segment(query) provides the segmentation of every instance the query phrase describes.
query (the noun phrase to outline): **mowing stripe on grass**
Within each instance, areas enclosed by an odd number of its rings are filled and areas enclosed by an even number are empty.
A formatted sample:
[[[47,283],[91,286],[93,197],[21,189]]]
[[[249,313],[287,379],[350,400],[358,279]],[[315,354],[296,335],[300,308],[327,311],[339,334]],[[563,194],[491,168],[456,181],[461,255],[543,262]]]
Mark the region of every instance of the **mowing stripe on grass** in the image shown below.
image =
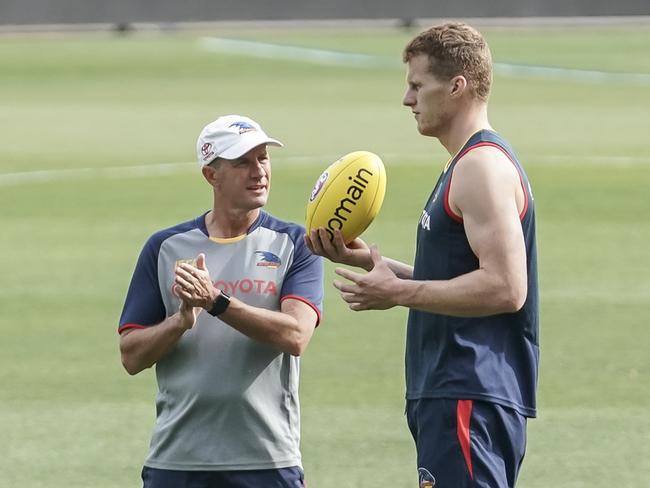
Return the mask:
[[[200,39],[200,47],[206,50],[228,54],[233,54],[310,63],[321,65],[337,65],[364,69],[369,68],[390,68],[403,67],[401,60],[368,54],[325,50],[244,40],[221,38],[205,37]],[[626,83],[650,85],[650,73],[635,73],[613,72],[555,67],[502,63],[494,63],[494,70],[496,74],[513,77],[538,78],[568,81],[604,83]]]

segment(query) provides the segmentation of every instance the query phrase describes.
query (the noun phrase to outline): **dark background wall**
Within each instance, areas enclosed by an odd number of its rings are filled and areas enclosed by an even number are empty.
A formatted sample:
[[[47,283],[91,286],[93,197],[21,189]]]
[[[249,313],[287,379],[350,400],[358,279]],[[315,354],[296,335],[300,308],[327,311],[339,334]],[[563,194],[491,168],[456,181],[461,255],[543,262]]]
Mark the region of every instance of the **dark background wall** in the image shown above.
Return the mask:
[[[282,1],[210,0],[0,0],[0,25],[15,24],[154,22],[221,21],[242,20],[327,19],[349,18],[354,19],[470,17],[570,16],[650,15],[650,0],[428,0],[322,0],[316,1],[286,0]]]

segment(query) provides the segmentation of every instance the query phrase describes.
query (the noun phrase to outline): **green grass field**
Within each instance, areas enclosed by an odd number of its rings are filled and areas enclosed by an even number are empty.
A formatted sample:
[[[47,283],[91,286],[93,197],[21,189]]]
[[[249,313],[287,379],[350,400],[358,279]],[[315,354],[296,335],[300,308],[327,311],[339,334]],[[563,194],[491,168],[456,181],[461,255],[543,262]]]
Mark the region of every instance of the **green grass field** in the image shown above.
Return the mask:
[[[126,289],[140,247],[151,232],[198,215],[211,205],[210,193],[193,164],[195,139],[203,125],[223,113],[245,113],[262,122],[269,133],[286,143],[285,149],[273,149],[274,184],[269,211],[300,223],[312,184],[325,166],[344,153],[363,148],[381,154],[388,169],[388,189],[384,209],[364,237],[388,256],[412,260],[414,231],[423,204],[447,157],[435,140],[419,136],[408,110],[400,106],[405,74],[401,67],[356,68],[222,54],[201,49],[196,33],[118,37],[106,34],[0,38],[0,266],[0,486],[87,488],[140,486],[139,475],[154,418],[155,379],[152,370],[130,378],[120,367],[116,327]],[[650,204],[649,83],[577,81],[497,75],[491,101],[491,123],[515,145],[533,183],[537,207],[542,301],[542,359],[539,392],[539,418],[529,422],[528,452],[520,478],[519,487],[647,487],[650,476],[650,334],[648,312],[650,301]],[[334,266],[328,265],[325,317],[302,361],[303,459],[310,488],[350,488],[360,486],[413,487],[417,485],[413,445],[403,415],[403,359],[406,310],[358,313],[348,311],[330,285]],[[650,26],[630,29],[484,29],[496,62],[619,72],[650,73]],[[207,35],[368,54],[397,60],[411,32],[392,30],[272,30],[211,32]],[[183,162],[166,175],[158,165]],[[145,166],[138,175],[126,171],[132,166]],[[34,171],[33,177],[8,175]]]

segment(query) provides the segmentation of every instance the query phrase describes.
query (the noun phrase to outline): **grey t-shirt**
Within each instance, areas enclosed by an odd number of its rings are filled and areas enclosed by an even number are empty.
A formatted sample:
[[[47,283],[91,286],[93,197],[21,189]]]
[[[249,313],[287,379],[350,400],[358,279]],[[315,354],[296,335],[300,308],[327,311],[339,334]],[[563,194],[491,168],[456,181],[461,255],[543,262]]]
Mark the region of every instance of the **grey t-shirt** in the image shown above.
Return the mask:
[[[298,396],[299,358],[249,338],[202,310],[194,327],[185,333],[172,350],[156,364],[156,373],[159,390],[156,403],[157,417],[145,466],[163,469],[188,470],[238,470],[278,468],[301,465],[299,400]],[[323,260],[311,254],[302,241],[304,229],[298,225],[281,221],[263,211],[243,238],[217,240],[209,237],[205,225],[205,215],[153,235],[144,246],[136,266],[122,313],[119,330],[155,326],[178,311],[180,300],[173,291],[174,271],[177,261],[195,258],[200,252],[205,254],[207,267],[216,287],[252,306],[279,311],[281,301],[288,298],[300,300],[312,306],[320,318],[323,293]]]

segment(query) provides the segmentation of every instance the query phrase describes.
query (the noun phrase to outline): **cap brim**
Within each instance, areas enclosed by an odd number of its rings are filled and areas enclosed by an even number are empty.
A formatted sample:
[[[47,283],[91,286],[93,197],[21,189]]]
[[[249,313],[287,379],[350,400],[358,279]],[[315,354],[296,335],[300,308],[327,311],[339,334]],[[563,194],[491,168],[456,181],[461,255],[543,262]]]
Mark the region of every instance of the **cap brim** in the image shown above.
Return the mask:
[[[259,132],[250,132],[241,137],[239,142],[222,152],[218,157],[225,159],[236,159],[242,156],[252,149],[260,145],[265,144],[279,147],[283,147],[282,143],[276,139],[270,138],[264,134]]]

